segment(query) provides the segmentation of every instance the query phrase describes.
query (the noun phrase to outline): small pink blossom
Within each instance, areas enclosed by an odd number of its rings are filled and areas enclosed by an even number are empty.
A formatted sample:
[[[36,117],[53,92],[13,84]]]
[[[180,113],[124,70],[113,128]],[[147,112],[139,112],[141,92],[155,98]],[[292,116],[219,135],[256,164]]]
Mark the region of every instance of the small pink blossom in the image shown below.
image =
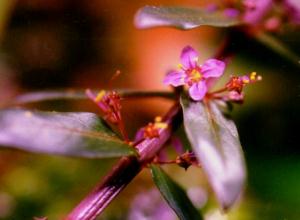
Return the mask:
[[[224,10],[224,14],[228,17],[231,18],[235,18],[239,16],[240,15],[240,11],[234,8],[227,8]]]
[[[219,78],[223,74],[225,67],[225,62],[215,59],[208,59],[201,65],[198,64],[198,52],[191,47],[187,45],[182,51],[180,59],[181,59],[181,64],[179,64],[179,70],[173,70],[168,73],[164,79],[163,83],[167,85],[171,85],[176,87],[180,86],[185,85],[189,87],[189,94],[192,99],[196,101],[202,100],[207,92],[208,89],[207,80],[213,78]]]
[[[243,103],[244,95],[242,91],[246,84],[255,83],[262,80],[262,77],[255,72],[253,72],[248,75],[238,76],[231,76],[229,81],[226,84],[226,88],[229,93],[224,98],[224,100],[229,101],[231,101],[237,103]]]
[[[255,25],[256,24],[260,23],[268,12],[272,9],[273,4],[273,0],[244,0],[243,2],[245,9],[244,16],[243,14],[243,19],[246,23]]]
[[[284,1],[288,14],[293,22],[296,24],[300,24],[300,1],[298,0],[286,0]]]

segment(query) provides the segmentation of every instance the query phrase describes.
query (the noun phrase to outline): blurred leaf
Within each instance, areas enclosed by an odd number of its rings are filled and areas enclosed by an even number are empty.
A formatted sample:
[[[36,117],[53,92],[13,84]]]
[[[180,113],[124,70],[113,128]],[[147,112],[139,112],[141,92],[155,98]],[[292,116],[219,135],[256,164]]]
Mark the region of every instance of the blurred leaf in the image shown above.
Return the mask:
[[[203,219],[198,211],[194,206],[187,196],[184,190],[165,173],[159,166],[155,165],[151,165],[151,169],[152,177],[156,185],[164,198],[177,215],[181,220],[199,220]]]
[[[111,131],[97,115],[90,113],[62,113],[33,111],[29,111],[18,109],[9,109],[0,111],[0,145],[11,148],[15,148],[32,152],[89,158],[100,158],[115,157],[132,154],[135,152],[132,147],[126,144]]]
[[[282,42],[276,38],[271,35],[265,33],[261,33],[256,35],[256,40],[263,44],[273,51],[274,52],[280,55],[289,60],[295,64],[299,67],[300,67],[300,57],[296,54]]]
[[[221,206],[225,210],[231,207],[237,199],[243,189],[246,173],[243,154],[235,124],[230,120],[224,117],[216,102],[210,102],[206,104],[202,102],[191,102],[186,98],[181,98],[181,102],[183,110],[185,130],[198,159],[205,172]]]
[[[239,19],[227,17],[223,11],[209,12],[203,9],[194,8],[174,7],[165,7],[145,6],[139,10],[135,16],[135,24],[137,28],[148,28],[162,26],[169,26],[185,30],[195,28],[204,25],[208,26],[221,27],[228,27],[235,26],[243,24]]]
[[[13,100],[11,104],[23,104],[35,102],[46,101],[65,99],[76,100],[89,99],[86,94],[84,90],[54,90],[50,91],[39,91],[27,93],[21,95],[16,97],[15,100]],[[152,97],[173,98],[174,94],[170,92],[164,91],[148,91],[132,90],[118,89],[114,91],[116,91],[123,97]],[[93,90],[94,93],[97,93],[101,90]]]
[[[5,29],[6,27],[13,10],[15,6],[16,0],[1,0],[0,3],[0,41],[2,41],[5,33]]]
[[[46,101],[52,100],[67,99],[73,99],[77,100],[84,99],[88,99],[87,95],[86,95],[84,90],[54,90],[50,91],[39,91],[26,93],[18,96],[13,100],[13,104],[24,104],[33,102]]]

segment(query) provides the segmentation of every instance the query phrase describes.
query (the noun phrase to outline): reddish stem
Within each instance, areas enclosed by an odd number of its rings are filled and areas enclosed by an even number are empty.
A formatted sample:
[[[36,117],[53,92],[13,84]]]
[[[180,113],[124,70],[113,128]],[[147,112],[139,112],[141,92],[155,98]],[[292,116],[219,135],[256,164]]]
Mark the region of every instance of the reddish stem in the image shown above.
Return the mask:
[[[130,156],[122,157],[108,174],[93,191],[84,198],[68,215],[64,220],[94,220],[109,204],[141,170],[148,162],[152,161],[155,156],[171,136],[172,130],[175,126],[173,125],[179,125],[178,120],[182,120],[180,110],[180,106],[177,102],[170,110],[163,119],[164,122],[168,124],[168,128],[159,130],[159,138],[146,139],[135,146],[139,154],[139,157]]]

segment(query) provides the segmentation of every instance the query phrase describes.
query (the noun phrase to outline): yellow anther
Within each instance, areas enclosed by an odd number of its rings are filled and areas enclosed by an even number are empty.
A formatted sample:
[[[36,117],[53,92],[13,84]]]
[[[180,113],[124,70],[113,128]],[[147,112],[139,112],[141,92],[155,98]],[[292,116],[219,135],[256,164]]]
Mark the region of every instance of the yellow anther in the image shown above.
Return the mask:
[[[158,117],[155,117],[154,121],[155,121],[154,125],[156,129],[157,128],[164,129],[168,127],[167,123],[162,122],[162,117],[161,116],[157,116]]]
[[[191,73],[191,76],[190,76],[192,80],[197,82],[198,81],[202,79],[202,75],[198,70],[194,69],[193,69]]]
[[[184,68],[182,67],[184,66],[180,63],[176,66],[180,69]]]
[[[101,90],[97,95],[95,99],[96,103],[97,102],[101,101],[103,97],[106,93],[106,91],[105,90]]]
[[[168,124],[166,123],[160,122],[156,122],[155,124],[155,128],[157,128],[164,129],[168,127]]]
[[[256,80],[256,77],[257,73],[256,72],[252,72],[250,75],[250,79],[252,80]]]
[[[156,122],[161,122],[162,121],[162,117],[160,116],[156,116],[154,120]]]
[[[244,84],[248,84],[250,81],[248,79],[244,79],[242,80]]]

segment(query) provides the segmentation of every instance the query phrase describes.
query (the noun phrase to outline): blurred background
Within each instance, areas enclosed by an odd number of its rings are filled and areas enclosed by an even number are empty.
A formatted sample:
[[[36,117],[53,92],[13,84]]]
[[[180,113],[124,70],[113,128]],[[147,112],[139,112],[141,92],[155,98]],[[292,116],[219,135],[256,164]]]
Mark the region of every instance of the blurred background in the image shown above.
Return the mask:
[[[73,0],[0,0],[0,105],[4,105],[17,95],[26,92],[39,90],[69,88],[104,88],[166,89],[161,82],[166,72],[176,66],[182,48],[188,44],[200,51],[200,62],[215,54],[227,31],[223,29],[203,27],[189,31],[181,31],[168,28],[160,28],[145,30],[137,30],[133,24],[134,13],[143,5],[173,5],[200,6],[212,2],[195,0],[179,1],[155,1],[135,0],[127,1],[91,0],[87,1]],[[201,170],[192,167],[186,171],[172,165],[165,166],[165,170],[192,195],[198,195],[195,201],[196,206],[204,210],[208,219],[238,219],[252,220],[259,219],[285,220],[300,219],[300,150],[299,146],[300,102],[300,67],[275,54],[262,45],[252,40],[242,37],[233,43],[237,49],[234,59],[227,66],[225,80],[232,74],[244,74],[255,71],[264,77],[262,81],[246,89],[246,100],[243,106],[235,106],[232,113],[237,125],[244,150],[248,169],[248,180],[244,195],[232,212],[224,216],[218,214],[216,203]],[[32,154],[8,150],[0,150],[0,219],[7,220],[32,219],[33,216],[47,216],[51,219],[60,219],[70,211],[93,187],[112,166],[116,160],[89,160]],[[120,195],[109,207],[99,219],[139,219],[133,212],[140,195],[152,195],[156,204],[164,203],[156,194],[149,172],[146,168]],[[136,129],[151,120],[154,116],[163,114],[172,103],[162,99],[146,100],[123,100],[125,121],[130,121],[129,133],[133,136]],[[87,111],[98,112],[94,104],[88,101],[57,101],[24,106],[29,108],[60,111]],[[296,52],[300,53],[300,36],[299,29],[292,29],[278,34]],[[153,203],[148,202],[144,212],[154,212]],[[119,70],[121,75],[111,82],[110,78]],[[175,158],[174,151],[169,153]]]

